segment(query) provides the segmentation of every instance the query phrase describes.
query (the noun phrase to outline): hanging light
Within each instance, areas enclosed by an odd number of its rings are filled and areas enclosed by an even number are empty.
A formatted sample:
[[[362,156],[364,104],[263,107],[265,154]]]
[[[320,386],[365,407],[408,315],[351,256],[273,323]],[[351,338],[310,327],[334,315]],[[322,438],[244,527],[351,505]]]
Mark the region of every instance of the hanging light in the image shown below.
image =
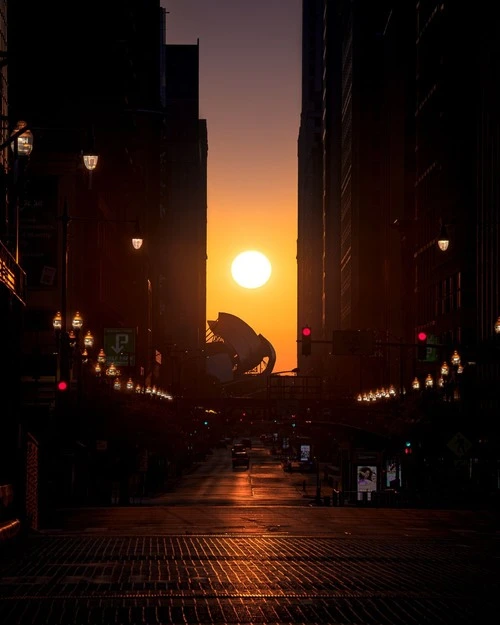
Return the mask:
[[[74,330],[80,330],[82,327],[83,323],[83,319],[78,311],[76,313],[72,321],[72,326]]]
[[[96,376],[100,377],[102,369],[99,363],[100,362],[96,363],[94,371],[95,371]]]
[[[359,402],[363,401],[361,400],[363,399],[361,394],[358,394],[357,397],[357,401]]]
[[[109,367],[106,371],[106,375],[110,377],[117,377],[119,373],[117,368],[115,367],[114,363],[111,363]]]
[[[94,128],[90,127],[88,130],[86,140],[86,145],[84,150],[82,150],[82,156],[85,167],[91,172],[96,169],[98,162],[99,156],[95,148]]]
[[[434,384],[433,378],[432,377],[430,373],[426,376],[425,383],[426,388],[432,388]]]
[[[61,330],[62,326],[62,317],[60,312],[57,312],[54,318],[53,319],[53,326],[55,330]]]
[[[99,363],[104,364],[106,363],[106,355],[103,349],[101,348],[98,354],[97,359]]]
[[[137,250],[141,248],[143,243],[143,239],[138,219],[135,223],[135,230],[134,235],[132,239],[132,243],[133,247]]]
[[[132,391],[134,387],[134,384],[132,378],[129,378],[127,382],[126,387],[128,391]]]
[[[438,379],[438,386],[441,388],[445,387],[444,386],[444,379],[441,375]]]
[[[24,132],[22,132],[12,141],[11,146],[13,152],[19,156],[27,157],[31,154],[33,147],[33,135],[25,121],[19,121],[11,134],[14,135],[25,129]]]
[[[86,334],[84,338],[84,344],[86,348],[92,348],[94,343],[94,338],[89,329]]]
[[[116,378],[113,385],[114,390],[118,391],[121,390],[121,383],[119,378]]]
[[[496,321],[494,325],[494,330],[496,334],[500,334],[500,316],[499,316]]]
[[[419,381],[417,377],[415,377],[412,383],[412,389],[415,390],[419,390],[420,386],[420,385]]]
[[[439,249],[444,252],[448,249],[450,243],[447,231],[445,224],[442,224],[440,230],[439,236],[437,241]]]
[[[85,153],[87,154],[83,154],[83,160],[84,164],[87,169],[87,170],[92,171],[96,169],[98,162],[98,158],[99,158],[97,154]]]
[[[390,397],[395,397],[396,393],[396,391],[394,385],[391,385],[388,392]]]
[[[452,365],[457,366],[459,366],[461,362],[461,360],[460,356],[457,351],[456,349],[451,356],[451,361]]]
[[[447,376],[449,373],[449,366],[445,360],[441,366],[441,367],[440,371],[442,376]]]

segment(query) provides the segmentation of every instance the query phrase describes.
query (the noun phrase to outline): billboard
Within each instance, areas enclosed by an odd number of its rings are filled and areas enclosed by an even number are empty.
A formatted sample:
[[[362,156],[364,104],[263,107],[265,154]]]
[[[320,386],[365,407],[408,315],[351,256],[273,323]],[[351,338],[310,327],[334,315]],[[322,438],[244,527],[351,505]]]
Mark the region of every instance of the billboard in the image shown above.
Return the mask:
[[[305,462],[310,461],[311,457],[311,446],[308,444],[302,444],[300,447],[300,461]]]
[[[372,493],[377,490],[377,467],[373,465],[357,465],[357,488],[358,500],[362,500],[364,492]],[[371,493],[368,498],[371,499]]]

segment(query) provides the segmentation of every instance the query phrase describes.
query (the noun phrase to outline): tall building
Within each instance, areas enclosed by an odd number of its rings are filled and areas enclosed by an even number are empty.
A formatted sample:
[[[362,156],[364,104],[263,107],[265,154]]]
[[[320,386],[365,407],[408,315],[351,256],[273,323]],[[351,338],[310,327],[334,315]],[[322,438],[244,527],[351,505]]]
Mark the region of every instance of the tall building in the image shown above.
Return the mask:
[[[207,253],[207,166],[208,144],[206,120],[199,120],[199,45],[173,45],[167,43],[165,50],[166,86],[165,185],[159,230],[162,244],[160,307],[160,326],[166,353],[166,382],[169,387],[182,385],[190,379],[195,380],[204,373],[204,351],[206,339],[206,275]]]
[[[18,429],[18,418],[21,408],[20,369],[21,365],[21,352],[20,348],[26,302],[26,276],[19,261],[17,246],[18,205],[16,196],[17,184],[17,169],[19,162],[12,150],[9,139],[12,129],[9,123],[9,101],[8,80],[9,70],[8,21],[8,3],[4,0],[0,0],[0,196],[0,322],[5,331],[3,350],[5,361],[8,365],[0,380],[0,392],[2,399],[2,407],[0,421],[1,434],[0,439],[0,484],[16,480],[16,453]]]
[[[464,367],[460,394],[466,394],[466,414],[482,417],[474,420],[480,430],[490,431],[497,418],[499,397],[497,387],[500,371],[500,355],[495,323],[500,313],[500,245],[499,238],[500,196],[499,148],[500,144],[499,87],[500,81],[499,52],[499,22],[488,3],[480,3],[481,10],[469,11],[457,3],[424,2],[416,5],[416,53],[416,141],[415,152],[417,157],[415,215],[415,272],[416,314],[415,331],[425,330],[440,346],[436,360],[422,365],[437,379],[443,360],[450,364],[451,353],[457,349]],[[444,252],[439,249],[435,241],[442,237],[441,228],[446,230],[449,246]],[[484,431],[474,433],[485,439]]]
[[[409,33],[408,12],[389,2],[316,1],[303,3],[303,98],[299,147],[299,234],[298,271],[299,323],[317,324],[315,337],[325,342],[314,346],[312,358],[301,358],[299,366],[324,377],[327,386],[334,395],[352,394],[400,381],[392,379],[400,367],[392,367],[401,356],[397,351],[392,359],[387,357],[388,346],[354,357],[330,343],[334,331],[370,331],[378,343],[402,342],[400,236],[392,224],[410,211],[406,192],[411,168],[405,141],[411,129],[408,124],[408,65],[407,44]]]
[[[301,363],[322,377],[336,399],[367,392],[392,384],[403,393],[392,417],[419,438],[419,448],[409,474],[415,487],[424,483],[445,494],[452,480],[464,488],[498,490],[498,421],[500,366],[500,248],[498,232],[500,212],[500,107],[499,21],[488,2],[472,12],[461,3],[320,0],[303,3],[303,99],[299,147],[299,245],[298,249],[299,327],[314,318],[322,344],[312,346],[318,358],[303,357]],[[369,330],[375,340],[372,353],[357,352],[351,331]],[[332,329],[352,343],[332,342],[330,353],[324,348]],[[384,428],[393,421],[382,418]],[[458,436],[461,448],[453,446]]]
[[[155,248],[149,241],[141,250],[133,250],[131,240],[139,227],[146,242],[160,220],[160,138],[164,115],[162,107],[162,56],[165,32],[165,15],[158,0],[114,0],[104,3],[91,0],[78,15],[63,3],[43,4],[17,0],[9,5],[9,121],[12,128],[18,120],[25,120],[33,135],[33,152],[18,171],[19,241],[20,262],[26,266],[27,302],[20,349],[24,433],[28,431],[40,441],[59,436],[65,440],[59,448],[68,450],[67,459],[76,453],[74,441],[84,420],[96,411],[85,410],[84,372],[95,380],[93,367],[100,347],[106,352],[105,370],[113,363],[122,371],[122,385],[130,378],[141,385],[153,368],[151,344],[152,291],[157,287]],[[83,319],[82,333],[91,332],[95,339],[88,358],[68,357],[69,349],[52,326],[57,311],[61,313],[65,330],[70,331],[73,318],[78,311]],[[90,152],[100,155],[96,169],[88,172],[81,156]],[[66,390],[58,392],[58,381],[67,382]],[[64,482],[61,493],[75,485]],[[61,474],[72,475],[61,466]]]
[[[302,98],[298,144],[298,228],[297,251],[297,311],[298,321],[297,336],[301,335],[301,328],[307,325],[311,327],[311,337],[317,339],[324,337],[323,298],[323,260],[324,256],[323,237],[324,228],[323,216],[322,105],[323,81],[323,0],[313,0],[303,3],[302,32]],[[302,356],[301,344],[299,342],[297,360],[299,369],[302,375],[317,373],[320,365],[320,355],[315,347],[310,356]]]

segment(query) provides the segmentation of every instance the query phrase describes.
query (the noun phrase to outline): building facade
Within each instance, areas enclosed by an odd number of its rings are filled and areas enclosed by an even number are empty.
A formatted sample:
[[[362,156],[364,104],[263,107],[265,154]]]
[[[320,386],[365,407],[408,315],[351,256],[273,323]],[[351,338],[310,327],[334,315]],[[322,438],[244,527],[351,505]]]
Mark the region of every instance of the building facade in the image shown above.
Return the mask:
[[[206,332],[207,208],[207,171],[208,141],[206,121],[199,118],[199,43],[195,45],[179,45],[167,44],[165,51],[166,69],[166,108],[167,122],[165,138],[165,188],[160,222],[161,250],[161,286],[159,307],[161,330],[167,358],[163,368],[166,385],[177,388],[186,384],[188,380],[197,380],[204,372]]]
[[[406,140],[410,136],[408,88],[408,12],[386,3],[318,1],[303,3],[303,106],[299,138],[298,269],[299,327],[307,322],[305,310],[317,326],[312,333],[324,343],[315,346],[313,357],[299,357],[301,370],[312,368],[315,374],[323,376],[330,392],[341,396],[399,383],[400,350],[388,357],[389,345],[404,342],[401,292],[402,282],[399,235],[393,223],[410,212],[408,188],[411,169]],[[350,356],[332,343],[333,331],[371,331],[380,348]],[[314,180],[307,192],[305,183]]]

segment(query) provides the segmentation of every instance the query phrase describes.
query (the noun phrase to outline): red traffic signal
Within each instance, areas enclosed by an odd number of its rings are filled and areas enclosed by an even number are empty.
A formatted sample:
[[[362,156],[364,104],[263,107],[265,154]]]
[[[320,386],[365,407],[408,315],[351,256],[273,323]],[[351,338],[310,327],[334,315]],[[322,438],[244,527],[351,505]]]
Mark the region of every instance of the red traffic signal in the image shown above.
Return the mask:
[[[302,344],[301,342],[302,347],[301,352],[303,356],[309,356],[311,353],[311,328],[308,326],[304,326],[301,331],[302,339]]]
[[[426,332],[420,331],[417,335],[418,344],[417,351],[417,359],[420,361],[427,361],[427,339],[428,337]]]
[[[58,382],[57,387],[58,391],[63,392],[67,390],[68,388],[68,384],[66,381],[62,380]]]

